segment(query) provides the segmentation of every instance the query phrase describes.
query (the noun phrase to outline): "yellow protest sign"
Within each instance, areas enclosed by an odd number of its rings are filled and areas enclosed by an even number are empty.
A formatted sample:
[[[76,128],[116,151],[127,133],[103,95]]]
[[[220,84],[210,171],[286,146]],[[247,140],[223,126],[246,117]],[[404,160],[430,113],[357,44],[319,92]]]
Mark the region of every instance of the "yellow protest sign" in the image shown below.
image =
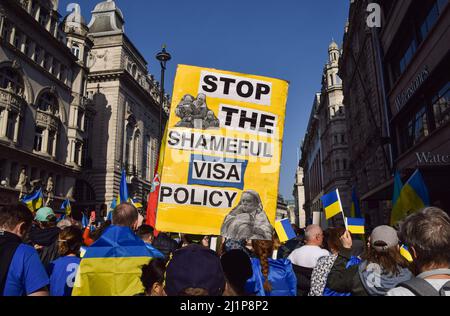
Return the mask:
[[[178,65],[172,99],[159,198],[156,227],[159,231],[211,235],[221,235],[225,237],[239,239],[271,239],[277,204],[278,187],[285,112],[288,90],[288,83],[282,80],[258,76],[184,65]]]

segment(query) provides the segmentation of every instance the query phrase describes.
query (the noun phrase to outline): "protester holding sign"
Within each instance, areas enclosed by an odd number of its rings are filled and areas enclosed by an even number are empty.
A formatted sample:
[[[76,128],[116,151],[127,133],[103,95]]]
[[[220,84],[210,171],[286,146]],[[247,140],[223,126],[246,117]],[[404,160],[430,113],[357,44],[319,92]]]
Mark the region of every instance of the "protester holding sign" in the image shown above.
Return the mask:
[[[288,84],[281,80],[212,69],[181,65],[178,68],[174,86],[173,101],[168,126],[167,139],[164,145],[164,164],[161,176],[161,185],[156,223],[156,229],[161,231],[202,235],[220,235],[233,239],[254,239],[271,240],[276,210],[281,149]]]

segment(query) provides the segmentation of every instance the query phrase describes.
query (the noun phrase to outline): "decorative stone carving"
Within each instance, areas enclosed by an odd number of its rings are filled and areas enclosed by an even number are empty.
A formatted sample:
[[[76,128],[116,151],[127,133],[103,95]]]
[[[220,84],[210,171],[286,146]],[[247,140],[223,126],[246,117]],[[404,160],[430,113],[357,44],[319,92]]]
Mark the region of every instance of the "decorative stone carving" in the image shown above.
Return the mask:
[[[45,204],[49,205],[49,203],[53,200],[54,194],[54,185],[52,177],[49,177],[47,181],[46,187],[47,199],[47,203]]]
[[[15,188],[19,190],[20,190],[19,200],[20,199],[21,199],[23,195],[27,193],[27,186],[28,176],[26,175],[26,171],[23,167],[19,176],[19,180]]]

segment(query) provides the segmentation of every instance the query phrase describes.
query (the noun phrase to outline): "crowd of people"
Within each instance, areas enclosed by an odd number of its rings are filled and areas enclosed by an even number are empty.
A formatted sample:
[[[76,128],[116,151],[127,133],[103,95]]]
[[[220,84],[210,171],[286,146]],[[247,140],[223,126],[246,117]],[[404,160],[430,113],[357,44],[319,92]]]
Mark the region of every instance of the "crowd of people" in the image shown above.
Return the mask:
[[[68,216],[60,217],[51,208],[43,207],[34,214],[22,203],[0,207],[0,296],[81,296],[85,295],[156,296],[450,296],[450,216],[441,209],[429,207],[411,215],[402,222],[397,230],[389,226],[378,226],[366,237],[354,237],[344,228],[330,228],[324,231],[318,225],[311,225],[302,230],[293,224],[297,237],[281,244],[275,234],[272,240],[244,240],[220,239],[216,250],[210,249],[210,237],[156,232],[153,227],[143,224],[143,218],[132,204],[124,203],[117,206],[110,221],[106,216],[99,222],[92,217],[86,225]],[[407,260],[400,250],[402,244],[408,248],[412,260]]]

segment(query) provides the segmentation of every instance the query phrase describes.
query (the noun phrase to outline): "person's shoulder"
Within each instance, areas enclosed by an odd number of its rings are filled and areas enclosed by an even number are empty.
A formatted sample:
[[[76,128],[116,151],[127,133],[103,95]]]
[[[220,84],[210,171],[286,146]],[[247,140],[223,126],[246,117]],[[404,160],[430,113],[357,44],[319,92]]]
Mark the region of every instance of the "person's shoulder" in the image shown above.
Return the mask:
[[[397,287],[392,289],[387,292],[386,296],[415,296],[414,293],[407,289],[403,287]]]
[[[35,255],[39,255],[38,254],[34,247],[31,246],[27,244],[22,243],[17,247],[16,254],[19,255],[25,256],[27,257]]]

